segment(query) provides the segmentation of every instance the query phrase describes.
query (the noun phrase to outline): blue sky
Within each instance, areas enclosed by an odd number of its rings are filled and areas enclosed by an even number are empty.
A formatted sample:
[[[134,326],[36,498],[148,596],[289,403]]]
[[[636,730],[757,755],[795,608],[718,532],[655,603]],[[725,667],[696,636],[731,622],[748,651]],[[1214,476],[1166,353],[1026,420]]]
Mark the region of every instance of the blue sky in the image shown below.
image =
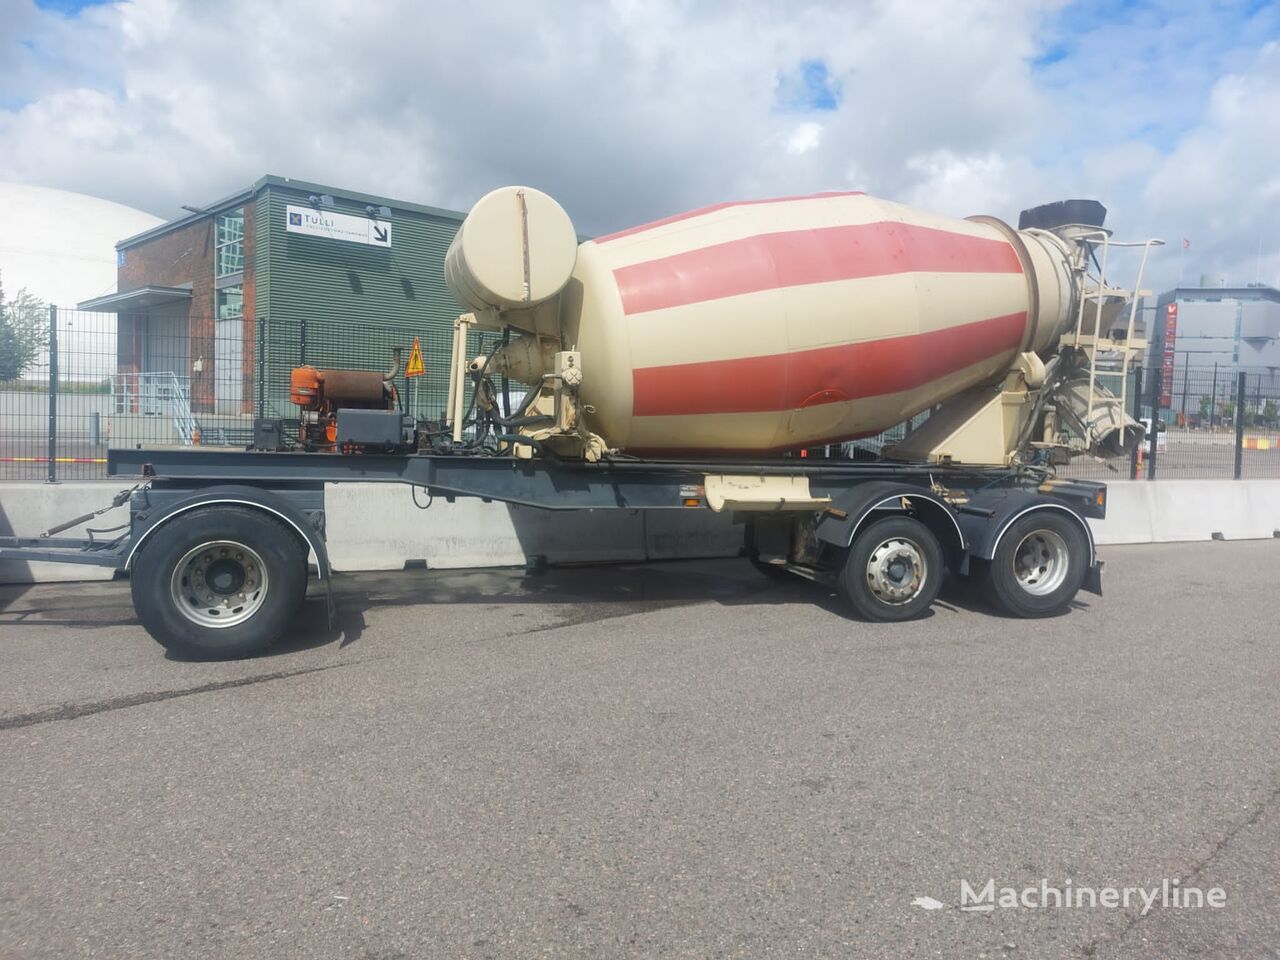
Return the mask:
[[[841,85],[831,74],[825,61],[819,58],[802,60],[795,68],[779,76],[777,90],[777,104],[779,109],[798,112],[815,111],[833,111],[838,108],[841,97]]]
[[[71,0],[0,0],[0,178],[79,190],[171,217],[181,206],[228,194],[269,172],[446,207],[464,208],[493,185],[527,181],[563,201],[584,233],[602,232],[718,200],[852,187],[957,216],[983,212],[1015,220],[1020,208],[1068,196],[1094,196],[1106,203],[1123,235],[1192,236],[1199,269],[1252,272],[1258,241],[1280,269],[1280,150],[1280,4],[1255,0],[988,0],[971,5],[945,0],[759,0],[749,6],[662,0],[557,0],[553,10],[513,0],[448,5],[448,16],[422,17],[422,0],[384,0],[354,8],[349,0],[131,0],[103,5]]]
[[[67,16],[75,16],[87,7],[99,5],[112,1],[110,0],[36,0],[36,6],[42,9],[58,13]]]

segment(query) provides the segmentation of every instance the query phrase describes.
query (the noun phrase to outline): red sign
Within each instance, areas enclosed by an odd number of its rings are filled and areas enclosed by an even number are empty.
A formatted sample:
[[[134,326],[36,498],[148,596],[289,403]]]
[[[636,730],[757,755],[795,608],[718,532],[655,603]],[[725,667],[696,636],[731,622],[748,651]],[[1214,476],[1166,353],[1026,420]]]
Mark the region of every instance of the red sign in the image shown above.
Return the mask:
[[[1176,302],[1171,302],[1166,305],[1164,328],[1163,352],[1162,361],[1162,382],[1161,407],[1172,407],[1172,389],[1174,377],[1178,306]]]

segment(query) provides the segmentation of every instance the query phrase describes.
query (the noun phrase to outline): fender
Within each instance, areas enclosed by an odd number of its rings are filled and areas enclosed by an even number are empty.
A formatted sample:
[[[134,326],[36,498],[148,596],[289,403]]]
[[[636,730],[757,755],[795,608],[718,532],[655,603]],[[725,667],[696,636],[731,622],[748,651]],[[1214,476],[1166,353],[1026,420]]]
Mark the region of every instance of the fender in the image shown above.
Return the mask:
[[[821,541],[843,548],[848,548],[859,530],[869,522],[876,511],[905,513],[902,503],[903,498],[910,500],[911,508],[937,535],[945,550],[949,550],[955,562],[962,563],[966,553],[967,537],[954,509],[926,488],[898,481],[886,480],[860,484],[854,487],[830,492],[833,506],[847,515],[844,519],[828,512],[821,515],[815,529],[815,535]]]
[[[1004,534],[1017,519],[1031,512],[1042,510],[1053,510],[1066,514],[1082,528],[1088,545],[1090,567],[1096,563],[1096,546],[1089,524],[1076,510],[1056,499],[1032,492],[1006,489],[977,492],[965,507],[960,510],[959,521],[967,539],[970,556],[990,561],[994,555]]]
[[[203,488],[198,492],[186,489],[148,488],[133,494],[130,505],[132,520],[131,542],[123,567],[129,570],[138,552],[154,532],[178,516],[200,507],[214,505],[236,505],[250,507],[273,515],[295,530],[316,556],[318,578],[328,585],[332,572],[324,538],[304,511],[323,514],[323,488],[292,490],[282,493],[248,485],[229,484]]]

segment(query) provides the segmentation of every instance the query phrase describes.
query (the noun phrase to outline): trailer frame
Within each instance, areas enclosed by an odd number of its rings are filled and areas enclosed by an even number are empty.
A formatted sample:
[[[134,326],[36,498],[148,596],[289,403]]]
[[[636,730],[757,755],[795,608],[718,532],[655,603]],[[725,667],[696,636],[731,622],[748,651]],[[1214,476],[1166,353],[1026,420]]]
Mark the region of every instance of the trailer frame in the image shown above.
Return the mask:
[[[830,460],[798,457],[745,461],[611,458],[595,463],[544,458],[424,454],[350,454],[183,448],[109,450],[108,473],[138,483],[128,495],[128,528],[113,538],[0,537],[0,559],[104,566],[126,575],[153,536],[199,508],[238,507],[267,514],[294,533],[324,586],[331,625],[336,615],[325,529],[324,489],[327,484],[361,482],[406,484],[449,502],[462,496],[555,511],[594,510],[684,510],[709,508],[704,481],[713,476],[803,478],[823,507],[734,511],[755,530],[782,529],[802,515],[809,517],[813,542],[822,548],[848,551],[866,525],[890,515],[907,515],[929,527],[944,550],[947,568],[963,576],[995,556],[1004,535],[1019,518],[1041,510],[1068,515],[1082,529],[1087,545],[1087,568],[1079,588],[1100,594],[1102,569],[1087,520],[1106,517],[1106,489],[1104,483],[1058,479],[1024,469],[887,461]],[[823,579],[822,571],[787,561],[781,565],[811,579]]]

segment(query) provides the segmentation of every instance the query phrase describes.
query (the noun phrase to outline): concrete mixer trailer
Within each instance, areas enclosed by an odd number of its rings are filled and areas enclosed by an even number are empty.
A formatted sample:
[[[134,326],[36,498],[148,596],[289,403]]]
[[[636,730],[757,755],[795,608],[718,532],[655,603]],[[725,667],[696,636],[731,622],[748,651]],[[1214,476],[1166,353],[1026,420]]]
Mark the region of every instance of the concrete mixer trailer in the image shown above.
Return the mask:
[[[1106,486],[1057,476],[1076,457],[1123,458],[1142,440],[1143,427],[1126,415],[1125,371],[1146,346],[1134,330],[1143,269],[1155,240],[1121,245],[1104,226],[1105,208],[1093,201],[1065,201],[1023,211],[1017,229],[992,217],[945,218],[853,192],[720,204],[582,242],[561,205],[532,187],[507,187],[484,196],[464,220],[445,259],[446,282],[466,311],[455,320],[446,409],[437,421],[405,415],[395,385],[399,356],[388,373],[296,369],[290,379],[298,426],[261,419],[249,451],[176,448],[109,451],[108,472],[138,478],[116,501],[130,506],[128,530],[111,541],[59,539],[80,517],[37,538],[0,540],[0,558],[102,564],[129,572],[138,618],[157,641],[186,656],[231,657],[256,653],[280,637],[305,595],[309,557],[326,587],[332,577],[324,537],[324,484],[356,480],[409,484],[445,501],[468,496],[550,510],[717,510],[742,525],[744,556],[770,577],[797,575],[838,589],[861,619],[899,622],[925,613],[949,572],[1016,617],[1039,617],[1063,611],[1081,589],[1101,594],[1101,569],[1087,520],[1106,516]],[[1140,247],[1137,283],[1123,289],[1106,276],[1113,250]],[[921,421],[903,439],[875,451],[848,445],[911,419]],[[488,346],[469,356],[472,331],[487,332]]]

